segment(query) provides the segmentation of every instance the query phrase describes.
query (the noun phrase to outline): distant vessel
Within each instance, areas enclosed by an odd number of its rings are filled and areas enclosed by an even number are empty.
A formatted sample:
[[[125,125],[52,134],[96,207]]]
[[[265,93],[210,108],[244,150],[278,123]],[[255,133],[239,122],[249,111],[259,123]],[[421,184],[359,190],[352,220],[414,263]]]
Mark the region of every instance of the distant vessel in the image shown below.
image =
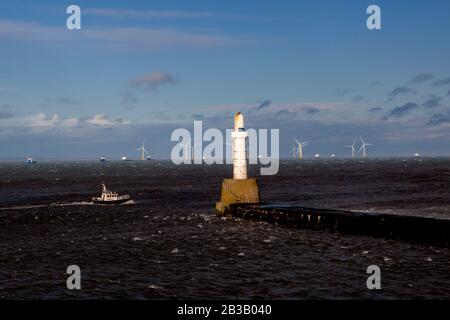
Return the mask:
[[[420,158],[421,157],[420,153],[415,153],[414,156],[416,158]]]
[[[129,159],[125,156],[124,156],[122,157],[121,158],[122,161],[126,161]]]
[[[147,156],[146,158],[147,160],[151,160],[152,159],[151,156]]]
[[[123,195],[119,196],[117,193],[107,190],[105,185],[106,184],[102,183],[102,193],[100,197],[93,197],[92,200],[94,203],[103,204],[119,204],[132,200],[131,196],[126,194],[127,195]]]
[[[320,158],[320,154],[315,154],[314,158],[315,157],[316,158]]]
[[[37,162],[35,161],[34,161],[32,157],[28,157],[27,160],[27,164],[33,164]]]
[[[106,162],[106,158],[103,156],[101,157],[100,158],[100,162]]]
[[[331,158],[335,158],[335,154],[331,154]]]

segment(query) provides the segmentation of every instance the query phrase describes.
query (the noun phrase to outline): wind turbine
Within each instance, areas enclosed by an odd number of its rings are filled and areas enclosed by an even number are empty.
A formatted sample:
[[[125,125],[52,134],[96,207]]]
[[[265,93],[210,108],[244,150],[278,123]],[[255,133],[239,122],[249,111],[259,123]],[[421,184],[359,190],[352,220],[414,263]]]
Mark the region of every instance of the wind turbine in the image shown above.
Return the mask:
[[[372,145],[374,144],[369,143],[365,143],[361,136],[360,137],[362,144],[361,148],[359,150],[359,154],[362,150],[363,152],[362,157],[365,158],[366,156],[366,146]]]
[[[355,146],[357,140],[355,140],[352,145],[344,146],[350,148],[351,148],[352,154],[352,158],[355,158],[356,153]]]
[[[296,149],[295,144],[293,144],[292,146],[291,153],[294,160],[296,157],[297,147]]]
[[[303,147],[308,145],[309,143],[308,141],[300,142],[295,138],[294,139],[297,145],[298,157],[300,160],[303,159]]]
[[[136,151],[141,151],[141,155],[140,160],[145,160],[145,154],[148,154],[148,152],[145,147],[145,140],[143,140],[142,146],[136,149]]]

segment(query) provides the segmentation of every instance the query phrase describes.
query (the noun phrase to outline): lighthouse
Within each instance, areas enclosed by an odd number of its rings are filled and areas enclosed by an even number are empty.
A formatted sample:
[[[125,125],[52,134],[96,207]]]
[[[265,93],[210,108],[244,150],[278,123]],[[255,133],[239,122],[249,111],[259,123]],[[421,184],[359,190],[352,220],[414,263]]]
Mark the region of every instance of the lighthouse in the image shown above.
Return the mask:
[[[248,137],[248,133],[245,131],[244,122],[244,117],[242,113],[239,112],[234,115],[234,131],[232,131],[231,135],[233,143],[232,145],[233,165],[233,179],[244,180],[242,179],[247,179],[247,170],[246,147],[246,138]]]
[[[232,141],[233,173],[233,179],[224,179],[221,190],[221,197],[220,201],[216,203],[216,210],[218,215],[222,216],[232,214],[236,207],[234,204],[255,204],[260,202],[259,187],[257,179],[253,178],[248,178],[247,167],[247,162],[246,141],[248,134],[245,129],[244,122],[244,116],[240,111],[234,115],[234,127],[231,133]]]

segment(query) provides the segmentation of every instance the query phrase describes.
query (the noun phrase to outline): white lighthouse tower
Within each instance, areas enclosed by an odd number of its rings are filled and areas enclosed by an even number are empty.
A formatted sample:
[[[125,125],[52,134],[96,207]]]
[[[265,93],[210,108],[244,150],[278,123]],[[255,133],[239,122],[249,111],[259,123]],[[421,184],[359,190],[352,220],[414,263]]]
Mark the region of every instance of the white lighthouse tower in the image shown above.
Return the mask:
[[[237,180],[247,179],[247,171],[246,148],[246,138],[248,137],[248,133],[245,131],[244,122],[244,118],[243,114],[239,112],[235,114],[234,119],[234,131],[232,131],[231,135],[233,143],[232,145],[233,161],[233,179],[239,179]]]
[[[231,133],[232,141],[233,171],[233,179],[224,179],[222,185],[220,201],[216,203],[217,215],[227,215],[234,212],[238,206],[235,205],[256,204],[260,202],[259,187],[257,179],[253,178],[248,178],[247,170],[246,141],[248,134],[245,130],[244,121],[244,117],[242,113],[239,112],[234,115],[234,128]]]

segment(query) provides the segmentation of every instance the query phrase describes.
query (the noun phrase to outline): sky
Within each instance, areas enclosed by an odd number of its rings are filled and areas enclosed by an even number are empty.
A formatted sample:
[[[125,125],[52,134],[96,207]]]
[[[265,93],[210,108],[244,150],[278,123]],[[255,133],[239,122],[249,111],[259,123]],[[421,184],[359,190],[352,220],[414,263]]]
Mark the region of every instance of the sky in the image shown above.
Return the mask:
[[[280,130],[280,153],[287,158],[295,137],[310,144],[304,148],[305,156],[336,154],[341,157],[351,156],[348,146],[361,136],[374,145],[367,148],[369,156],[407,156],[417,152],[430,156],[450,156],[450,2],[437,0],[425,1],[253,1],[249,0],[199,1],[19,1],[6,0],[0,2],[0,159],[31,156],[35,158],[58,158],[139,157],[137,149],[145,138],[150,155],[156,158],[168,158],[175,143],[170,140],[171,132],[177,128],[193,129],[193,120],[202,120],[204,128],[232,128],[232,114],[239,111],[245,114],[247,128],[271,128]],[[66,7],[76,3],[81,9],[81,30],[68,30]],[[381,30],[368,30],[366,8],[373,3],[381,8]]]

